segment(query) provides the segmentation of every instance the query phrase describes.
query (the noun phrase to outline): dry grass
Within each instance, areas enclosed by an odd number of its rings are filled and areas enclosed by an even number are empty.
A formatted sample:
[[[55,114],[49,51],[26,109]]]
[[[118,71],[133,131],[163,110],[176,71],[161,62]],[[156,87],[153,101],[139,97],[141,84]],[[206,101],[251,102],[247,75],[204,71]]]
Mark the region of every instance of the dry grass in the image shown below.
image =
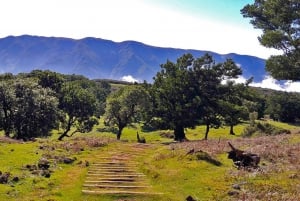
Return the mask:
[[[242,188],[233,196],[228,200],[284,200],[288,201],[300,200],[300,149],[299,134],[293,134],[289,135],[283,134],[284,135],[270,136],[264,136],[253,138],[237,138],[230,141],[235,147],[242,150],[260,155],[261,159],[260,168],[251,171],[247,170],[240,170],[233,168],[229,169],[228,172],[227,178],[236,182]],[[202,151],[207,153],[214,157],[224,154],[231,149],[228,145],[228,140],[202,140],[200,141],[194,141],[175,144],[171,144],[170,147],[173,150],[182,150],[186,153],[193,149],[195,151]]]
[[[16,140],[8,137],[2,136],[0,136],[0,143],[22,143],[24,142],[20,140]]]

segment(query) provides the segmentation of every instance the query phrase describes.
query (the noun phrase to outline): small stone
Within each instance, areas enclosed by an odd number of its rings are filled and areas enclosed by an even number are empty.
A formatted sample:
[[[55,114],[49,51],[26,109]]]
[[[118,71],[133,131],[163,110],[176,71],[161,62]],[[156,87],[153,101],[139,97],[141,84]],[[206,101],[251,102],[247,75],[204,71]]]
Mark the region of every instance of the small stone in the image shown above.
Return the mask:
[[[64,158],[63,161],[65,164],[71,164],[76,160],[74,159],[68,158]]]
[[[45,170],[49,169],[50,165],[50,163],[47,159],[43,158],[41,158],[38,163],[39,170],[40,169]]]
[[[18,182],[19,181],[19,177],[15,176],[16,177],[13,177],[12,181],[14,182]]]
[[[193,197],[189,195],[186,199],[186,201],[196,201]]]
[[[229,191],[228,194],[230,196],[234,196],[239,195],[239,192],[237,191]]]
[[[234,184],[233,183],[232,188],[237,190],[241,190],[241,186],[238,184]]]

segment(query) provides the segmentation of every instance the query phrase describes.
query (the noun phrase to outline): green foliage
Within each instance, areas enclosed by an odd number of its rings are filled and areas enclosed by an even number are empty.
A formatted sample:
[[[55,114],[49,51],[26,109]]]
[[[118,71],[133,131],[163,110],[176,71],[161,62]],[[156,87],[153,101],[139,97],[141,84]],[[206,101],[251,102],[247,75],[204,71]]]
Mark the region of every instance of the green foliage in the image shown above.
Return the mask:
[[[198,94],[196,94],[193,86],[192,81],[189,70],[194,60],[191,54],[187,54],[177,59],[177,63],[175,63],[168,61],[164,64],[161,65],[161,71],[157,73],[153,86],[153,92],[155,103],[155,115],[168,124],[168,127],[174,130],[175,139],[180,141],[185,139],[184,128],[187,127],[194,127],[197,123],[196,118],[198,114],[197,109],[201,100]]]
[[[46,71],[38,70],[34,70],[30,72],[28,76],[30,77],[37,78],[38,82],[38,84],[44,88],[49,88],[58,93],[60,92],[62,85],[64,81],[63,75],[62,75],[58,73],[47,70]]]
[[[15,76],[11,74],[4,74],[0,76],[0,129],[4,130],[6,136],[27,139],[40,136],[48,136],[51,130],[59,126],[58,121],[60,121],[64,131],[60,139],[68,135],[68,132],[73,129],[72,135],[77,132],[88,132],[92,130],[93,125],[97,124],[97,120],[94,116],[99,118],[104,112],[106,98],[110,92],[111,88],[107,82],[103,81],[96,82],[89,80],[83,76],[73,75],[63,75],[55,72],[38,70],[35,70],[29,73],[22,73]]]
[[[117,139],[120,139],[123,129],[128,125],[134,122],[138,122],[144,119],[146,111],[150,109],[151,105],[150,104],[150,98],[148,93],[143,86],[139,85],[129,85],[124,87],[113,93],[108,97],[106,105],[105,120],[106,124],[112,126],[116,125],[118,128]]]
[[[254,124],[254,126],[249,126],[245,127],[241,135],[245,137],[250,137],[254,135],[257,130],[257,128]]]
[[[250,113],[249,114],[250,126],[254,126],[255,124],[255,122],[258,118],[258,113],[256,112],[252,112]]]
[[[216,64],[211,55],[207,54],[195,60],[191,54],[187,54],[177,59],[177,62],[175,63],[169,61],[161,66],[161,71],[157,73],[153,86],[152,91],[154,106],[154,116],[161,121],[161,125],[165,125],[170,129],[174,130],[175,139],[180,141],[185,139],[184,128],[192,128],[198,124],[200,119],[207,126],[206,139],[210,127],[218,127],[221,125],[220,112],[220,106],[218,101],[224,94],[220,93],[219,89],[223,80],[234,78],[241,74],[241,70],[230,58],[223,63],[218,63]]]
[[[224,119],[225,124],[230,126],[231,127],[230,132],[230,134],[234,135],[233,127],[235,126],[243,120],[247,120],[247,115],[249,112],[249,110],[244,104],[247,100],[249,104],[251,102],[246,99],[249,99],[249,94],[247,93],[248,89],[248,86],[244,84],[237,84],[231,81],[227,81],[227,83],[220,88],[223,90],[222,95],[222,99],[219,100],[219,104],[221,109],[220,113]]]
[[[246,137],[250,137],[254,135],[254,134],[263,135],[273,135],[286,134],[290,134],[291,132],[290,130],[278,127],[273,125],[269,123],[265,123],[259,122],[253,126],[251,125],[245,128],[242,134],[242,136]]]
[[[285,54],[277,56],[273,56],[268,59],[266,64],[266,68],[271,74],[275,78],[283,80],[291,80],[295,81],[300,80],[300,75],[299,70],[300,66],[299,62],[300,54],[299,38],[300,28],[300,2],[293,0],[288,1],[284,0],[255,0],[255,4],[247,5],[240,11],[244,17],[251,18],[251,22],[255,28],[261,29],[264,33],[258,39],[263,46],[282,50]]]
[[[1,81],[0,90],[1,95],[0,116],[1,117],[0,126],[5,132],[6,136],[11,136],[18,139],[29,139],[34,137],[49,136],[51,130],[57,127],[57,118],[58,112],[57,108],[58,102],[54,92],[48,88],[43,88],[34,81],[27,78],[27,79],[8,81],[7,82]]]
[[[63,134],[59,138],[61,141],[64,137],[68,137],[68,133],[74,125],[76,128],[72,135],[77,132],[86,132],[91,131],[93,125],[97,123],[93,117],[96,109],[97,103],[95,95],[87,89],[82,87],[80,82],[73,81],[71,82],[66,82],[63,86],[61,90],[61,95],[59,107],[64,113],[61,119],[62,125],[64,130]]]
[[[271,115],[269,116],[275,120],[278,120],[284,122],[295,123],[298,118],[300,118],[299,109],[300,111],[300,95],[295,93],[279,92],[278,93],[274,93],[267,98],[266,107],[265,113]]]
[[[14,112],[16,109],[16,99],[13,86],[12,83],[14,82],[8,82],[0,81],[0,128],[4,130],[6,136],[9,136],[11,132],[13,129],[13,124]]]

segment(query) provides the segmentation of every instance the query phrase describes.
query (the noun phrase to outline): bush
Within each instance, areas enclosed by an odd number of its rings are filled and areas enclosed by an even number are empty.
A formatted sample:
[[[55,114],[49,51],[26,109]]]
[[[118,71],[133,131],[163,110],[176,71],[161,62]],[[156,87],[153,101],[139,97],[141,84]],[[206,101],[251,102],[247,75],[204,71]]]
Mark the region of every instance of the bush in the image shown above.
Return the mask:
[[[285,134],[289,134],[291,133],[290,130],[280,128],[273,125],[269,123],[261,123],[259,122],[253,126],[249,126],[245,128],[242,134],[242,136],[246,137],[250,137],[251,136],[255,133],[257,133],[261,135],[274,135]]]
[[[246,126],[241,135],[244,137],[251,137],[257,130],[256,126]]]

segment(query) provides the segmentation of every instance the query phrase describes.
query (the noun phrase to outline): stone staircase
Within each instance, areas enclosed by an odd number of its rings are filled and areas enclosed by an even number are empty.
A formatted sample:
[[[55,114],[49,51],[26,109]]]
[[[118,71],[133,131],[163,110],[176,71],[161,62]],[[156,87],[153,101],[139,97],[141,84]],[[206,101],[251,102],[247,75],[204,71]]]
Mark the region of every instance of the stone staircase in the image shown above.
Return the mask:
[[[94,194],[99,195],[103,194],[124,195],[137,195],[160,194],[154,192],[145,175],[138,170],[138,165],[136,161],[137,157],[142,157],[144,152],[150,145],[144,144],[119,144],[112,150],[108,151],[105,156],[99,156],[89,167],[84,184],[83,185],[82,192],[85,194]]]

